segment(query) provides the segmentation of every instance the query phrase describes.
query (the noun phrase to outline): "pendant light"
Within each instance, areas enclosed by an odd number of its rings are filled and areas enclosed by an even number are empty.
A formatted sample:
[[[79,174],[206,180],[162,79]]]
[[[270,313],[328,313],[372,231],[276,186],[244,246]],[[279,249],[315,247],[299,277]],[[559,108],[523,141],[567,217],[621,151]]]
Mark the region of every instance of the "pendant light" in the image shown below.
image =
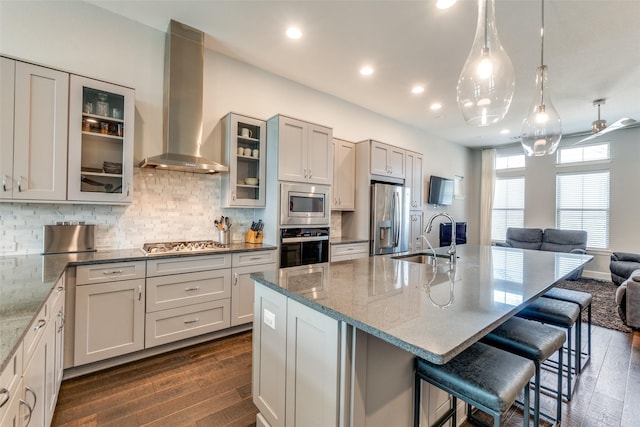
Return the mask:
[[[546,65],[544,65],[544,0],[541,0],[542,4],[541,47],[541,65],[537,67],[536,76],[536,86],[533,101],[528,113],[523,122],[521,133],[521,143],[525,153],[528,156],[540,156],[554,154],[562,136],[561,120],[550,99],[548,85],[548,70]]]
[[[457,101],[463,117],[468,124],[476,126],[485,126],[499,122],[507,113],[513,97],[515,81],[513,66],[510,59],[499,41],[495,21],[495,0],[478,0],[478,18],[475,37],[471,50],[458,79],[457,92]]]

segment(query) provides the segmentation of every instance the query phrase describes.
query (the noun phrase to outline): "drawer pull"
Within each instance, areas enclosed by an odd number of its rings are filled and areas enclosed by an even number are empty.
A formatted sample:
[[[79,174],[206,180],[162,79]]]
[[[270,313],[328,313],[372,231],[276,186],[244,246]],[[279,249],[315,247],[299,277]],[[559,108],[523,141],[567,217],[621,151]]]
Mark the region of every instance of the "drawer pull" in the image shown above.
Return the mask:
[[[2,408],[10,399],[10,391],[6,388],[2,387],[4,388],[0,389],[0,394],[2,394],[4,395],[4,399],[0,403],[0,408]]]
[[[188,292],[197,291],[201,288],[199,286],[195,286],[197,287],[185,288],[185,292]]]
[[[104,271],[103,270],[103,275],[109,275],[118,274],[122,274],[123,272],[123,270],[121,268],[120,270]]]
[[[262,257],[252,257],[248,260],[253,261],[257,261],[262,259]]]
[[[184,324],[192,324],[197,322],[200,320],[197,318],[194,320],[188,320],[184,321]]]
[[[37,324],[34,328],[34,329],[32,330],[37,331],[46,325],[46,321],[43,319],[39,319]]]
[[[56,288],[56,292],[59,293],[63,292],[66,289],[62,286],[60,286]]]

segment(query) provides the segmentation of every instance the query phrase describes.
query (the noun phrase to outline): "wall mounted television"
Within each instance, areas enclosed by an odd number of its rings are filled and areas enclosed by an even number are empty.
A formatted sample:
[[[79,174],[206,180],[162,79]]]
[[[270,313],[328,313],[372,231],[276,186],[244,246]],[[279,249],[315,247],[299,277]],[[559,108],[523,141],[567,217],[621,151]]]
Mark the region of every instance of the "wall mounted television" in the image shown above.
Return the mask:
[[[454,194],[454,180],[432,175],[430,179],[429,185],[428,204],[437,205],[452,205]]]

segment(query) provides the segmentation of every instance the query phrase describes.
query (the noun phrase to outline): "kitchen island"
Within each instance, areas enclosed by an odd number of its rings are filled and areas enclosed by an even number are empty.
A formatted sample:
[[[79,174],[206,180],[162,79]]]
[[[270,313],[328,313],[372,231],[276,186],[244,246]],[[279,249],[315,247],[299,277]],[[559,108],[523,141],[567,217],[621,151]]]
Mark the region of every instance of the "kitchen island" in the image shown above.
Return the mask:
[[[453,266],[440,257],[436,266],[407,261],[397,256],[380,256],[342,262],[282,269],[273,276],[254,277],[256,284],[254,328],[254,401],[260,410],[258,425],[342,425],[412,425],[413,358],[417,356],[437,364],[446,363],[542,294],[556,283],[590,260],[592,256],[462,244],[458,249],[458,262]],[[432,387],[424,391],[423,415],[430,424],[449,408],[448,395]]]

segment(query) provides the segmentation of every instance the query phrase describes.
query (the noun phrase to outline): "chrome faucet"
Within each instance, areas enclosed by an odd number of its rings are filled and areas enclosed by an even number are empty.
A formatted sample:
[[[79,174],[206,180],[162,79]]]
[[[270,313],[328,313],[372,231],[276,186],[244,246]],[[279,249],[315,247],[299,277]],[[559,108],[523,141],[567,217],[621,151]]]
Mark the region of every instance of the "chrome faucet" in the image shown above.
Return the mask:
[[[443,216],[447,218],[451,223],[452,228],[451,237],[451,244],[447,252],[449,256],[450,262],[451,265],[455,264],[457,259],[456,254],[456,223],[453,217],[449,214],[445,212],[440,212],[433,215],[428,221],[427,225],[425,229],[425,233],[427,234],[431,232],[433,220],[438,217]]]

